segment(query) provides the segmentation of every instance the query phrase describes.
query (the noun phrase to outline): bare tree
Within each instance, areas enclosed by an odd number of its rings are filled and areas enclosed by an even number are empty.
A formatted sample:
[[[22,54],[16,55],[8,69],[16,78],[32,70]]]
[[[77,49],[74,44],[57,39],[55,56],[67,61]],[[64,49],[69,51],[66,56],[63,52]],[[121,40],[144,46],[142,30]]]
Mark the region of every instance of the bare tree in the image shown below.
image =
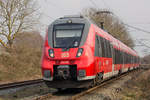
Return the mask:
[[[23,32],[24,31],[29,30],[34,26],[36,22],[38,17],[36,16],[35,15],[37,10],[35,1],[33,0],[0,0],[0,44],[6,48],[12,48],[13,42],[15,39],[16,35]]]
[[[127,29],[123,23],[108,10],[104,9],[100,9],[90,8],[89,9],[85,9],[83,12],[83,15],[89,18],[96,24],[97,24],[97,26],[101,27],[101,22],[104,22],[104,30],[108,32],[113,36],[121,41],[127,45],[132,48],[134,47],[134,45],[133,41],[128,33]]]

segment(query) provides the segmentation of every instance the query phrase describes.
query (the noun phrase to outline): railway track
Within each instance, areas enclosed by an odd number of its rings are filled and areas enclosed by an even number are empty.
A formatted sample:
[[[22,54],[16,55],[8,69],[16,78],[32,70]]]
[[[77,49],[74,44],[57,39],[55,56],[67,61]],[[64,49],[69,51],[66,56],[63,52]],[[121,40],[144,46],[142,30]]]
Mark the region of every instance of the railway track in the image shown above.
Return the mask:
[[[133,70],[129,72],[124,73],[117,77],[114,77],[107,80],[103,81],[98,85],[94,87],[84,91],[71,97],[69,100],[76,100],[81,97],[93,91],[94,91],[99,88],[111,83],[112,82],[114,82],[116,80],[122,79],[121,78],[133,73],[141,70],[142,69],[136,69],[138,70]]]
[[[12,83],[5,84],[1,84],[0,86],[0,90],[2,90],[14,88],[25,86],[30,85],[41,83],[44,81],[41,79],[38,79],[34,80],[24,81]]]
[[[113,82],[113,81],[121,79],[121,78],[131,74],[138,71],[141,71],[143,69],[136,69],[138,70],[133,70],[129,72],[127,72],[117,77],[114,77],[107,80],[103,81],[98,85],[88,89],[86,89],[80,92],[73,94],[75,95],[70,95],[69,98],[69,100],[76,100],[81,97],[95,90],[104,86]],[[33,100],[44,100],[51,99],[54,100],[52,99],[59,97],[56,95],[52,95],[56,93],[47,93],[49,94],[42,95],[34,98]],[[66,98],[65,100],[67,100]]]

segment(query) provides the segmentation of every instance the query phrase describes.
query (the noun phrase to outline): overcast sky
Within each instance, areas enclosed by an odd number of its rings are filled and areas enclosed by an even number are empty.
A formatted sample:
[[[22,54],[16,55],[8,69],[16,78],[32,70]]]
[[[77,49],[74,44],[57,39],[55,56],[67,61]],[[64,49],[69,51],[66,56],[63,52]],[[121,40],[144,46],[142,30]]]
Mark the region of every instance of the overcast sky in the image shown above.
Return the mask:
[[[109,9],[119,17],[123,22],[133,26],[141,28],[145,30],[150,31],[150,0],[38,0],[40,8],[41,14],[41,22],[44,27],[45,28],[41,28],[41,30],[46,30],[46,26],[56,19],[65,15],[72,15],[79,14],[83,9],[91,7],[102,9],[104,8]],[[130,28],[129,27],[130,35],[135,39],[133,40],[138,40],[138,41],[142,39],[147,40],[143,42],[146,43],[149,47],[150,45],[150,33],[146,33]],[[138,46],[134,49],[142,56],[143,56],[144,52],[143,52],[146,48]],[[41,31],[41,33],[44,37],[45,33],[44,31]],[[149,51],[145,50],[150,53]],[[137,42],[136,44],[138,45]]]

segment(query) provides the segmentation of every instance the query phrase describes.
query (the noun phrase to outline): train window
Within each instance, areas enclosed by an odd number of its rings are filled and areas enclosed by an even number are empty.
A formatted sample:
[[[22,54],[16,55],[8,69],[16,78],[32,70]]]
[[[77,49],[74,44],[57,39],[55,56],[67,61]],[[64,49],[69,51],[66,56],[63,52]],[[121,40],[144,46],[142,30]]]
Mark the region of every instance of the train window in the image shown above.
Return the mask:
[[[121,51],[117,50],[117,64],[120,64],[120,54],[119,56],[120,53],[119,52]]]
[[[117,51],[118,50],[114,49],[115,53],[115,64],[117,64]]]
[[[98,44],[99,50],[99,57],[102,57],[102,52],[101,41],[100,36],[98,36],[99,46]]]
[[[128,62],[128,54],[126,52],[126,65]]]
[[[120,65],[121,61],[121,54],[119,49],[118,51],[118,62]]]
[[[130,61],[129,53],[128,56],[128,65]]]
[[[132,56],[132,65],[134,62],[134,56]]]
[[[117,49],[114,49],[114,51],[115,55],[114,53],[115,59],[115,64],[117,64],[118,60],[117,62],[118,58],[117,60]]]
[[[98,35],[96,35],[95,40],[95,56],[99,56],[99,46],[98,48],[99,44]]]
[[[105,42],[103,38],[101,36],[100,38],[102,51],[102,57],[105,57]]]
[[[107,49],[107,44],[105,39],[103,37],[104,47],[104,57],[107,57],[107,52],[108,54]]]
[[[127,65],[129,61],[129,57],[127,53]]]
[[[130,55],[130,62],[132,65],[132,55]]]
[[[130,58],[130,63],[129,61],[130,65],[132,61],[131,59],[131,55],[129,56]]]
[[[98,42],[98,36],[96,34],[95,41],[95,56],[98,56],[99,55],[98,48],[99,43]]]
[[[126,65],[128,62],[128,56],[126,52]]]
[[[106,41],[106,46],[107,54],[106,54],[109,59],[111,56],[111,52],[110,43],[107,39]]]
[[[110,41],[106,40],[105,38],[99,37],[100,45],[100,47],[99,47],[101,51],[100,53],[102,57],[106,57],[111,58],[112,57],[112,53],[111,48]]]
[[[108,44],[109,56],[111,59],[112,55],[111,45],[109,41]]]
[[[115,64],[121,64],[126,63],[127,59],[126,58],[126,54],[123,52],[119,50],[115,49],[114,50],[114,56]]]
[[[126,64],[126,53],[124,51],[124,64]]]
[[[137,63],[137,58],[135,56],[135,63]]]
[[[130,63],[129,61],[130,65],[132,61],[131,59],[131,55],[129,56],[130,58]]]
[[[119,51],[119,57],[120,61],[119,64],[122,64],[122,51]]]
[[[109,55],[110,59],[112,56],[111,45],[109,41],[108,44]]]
[[[129,54],[127,54],[127,64],[129,64]]]
[[[118,50],[116,48],[116,54],[115,52],[116,56],[116,64],[118,64]]]
[[[100,38],[97,34],[96,36],[95,41],[95,56],[102,57],[102,53],[101,44]]]
[[[111,52],[112,50],[111,54],[113,55],[111,55],[113,59],[113,64],[115,64],[115,49],[112,45],[111,48]]]
[[[120,64],[120,52],[121,51],[117,50],[117,61],[118,59],[117,64]]]
[[[109,57],[109,52],[108,45],[108,41],[105,39],[104,38],[105,42],[105,53],[106,51],[105,57]]]
[[[125,64],[125,58],[124,60],[125,56],[124,58],[125,54],[126,53],[122,52],[122,64]]]
[[[128,65],[130,61],[130,57],[128,53]]]
[[[80,43],[81,37],[83,32],[84,26],[83,24],[62,24],[58,25],[55,25],[53,31],[54,40],[52,41],[54,42],[53,46],[56,48],[65,48],[74,47],[78,47]]]

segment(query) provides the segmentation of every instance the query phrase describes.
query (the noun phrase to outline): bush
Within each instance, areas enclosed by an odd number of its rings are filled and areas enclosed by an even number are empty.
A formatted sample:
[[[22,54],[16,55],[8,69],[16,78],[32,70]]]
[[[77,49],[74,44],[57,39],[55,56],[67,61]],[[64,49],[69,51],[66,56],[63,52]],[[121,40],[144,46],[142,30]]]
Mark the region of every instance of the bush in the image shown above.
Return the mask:
[[[42,51],[43,38],[38,34],[32,33],[24,33],[16,39],[14,47],[8,52],[10,53],[5,53],[1,54],[0,59],[0,81],[9,82],[16,81],[27,80],[32,79],[41,78],[41,68],[40,64]],[[31,42],[33,41],[39,41],[37,42]],[[23,38],[23,39],[21,38],[22,36]],[[20,41],[22,42],[19,42]]]

